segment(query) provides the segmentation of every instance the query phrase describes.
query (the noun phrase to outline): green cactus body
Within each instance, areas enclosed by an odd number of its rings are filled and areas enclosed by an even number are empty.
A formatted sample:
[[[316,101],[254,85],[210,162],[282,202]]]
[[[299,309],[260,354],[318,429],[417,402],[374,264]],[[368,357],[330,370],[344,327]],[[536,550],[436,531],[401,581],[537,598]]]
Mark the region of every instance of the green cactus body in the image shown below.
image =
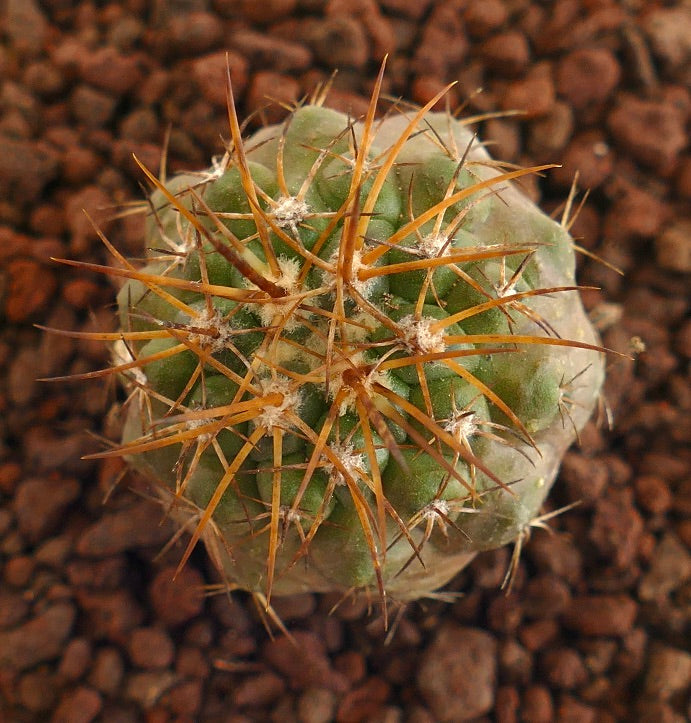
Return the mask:
[[[602,354],[574,287],[574,255],[568,231],[545,216],[510,183],[527,170],[502,173],[459,120],[424,110],[373,120],[374,100],[368,117],[359,123],[318,104],[297,108],[285,124],[264,129],[244,141],[232,123],[232,150],[210,171],[156,183],[145,241],[148,259],[141,270],[131,268],[118,298],[122,337],[115,364],[131,393],[122,448],[115,451],[158,482],[175,515],[195,531],[185,557],[202,538],[230,585],[267,595],[364,588],[403,599],[421,597],[442,585],[477,552],[515,540],[537,514],[565,452],[595,404],[603,378]]]

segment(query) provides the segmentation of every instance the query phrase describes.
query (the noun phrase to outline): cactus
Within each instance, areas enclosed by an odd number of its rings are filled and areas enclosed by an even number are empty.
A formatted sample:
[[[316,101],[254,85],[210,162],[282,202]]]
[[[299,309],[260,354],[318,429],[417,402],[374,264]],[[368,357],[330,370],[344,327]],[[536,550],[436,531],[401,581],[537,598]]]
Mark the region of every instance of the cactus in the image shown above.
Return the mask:
[[[117,264],[107,268],[73,262],[125,279],[118,296],[120,331],[99,336],[113,341],[114,367],[90,375],[117,373],[128,391],[122,445],[97,456],[121,456],[156,482],[169,510],[192,535],[180,565],[201,539],[230,586],[266,597],[306,591],[368,591],[406,601],[433,593],[477,553],[520,539],[536,516],[555,477],[562,456],[589,417],[603,382],[602,349],[581,305],[574,277],[574,249],[566,224],[550,220],[511,183],[513,179],[548,168],[515,169],[493,162],[463,121],[431,110],[441,93],[423,107],[395,110],[376,118],[381,72],[366,115],[357,121],[323,106],[324,91],[293,110],[285,122],[244,138],[231,101],[228,151],[207,171],[159,179],[144,168],[154,190],[148,202],[144,264],[129,262],[103,237]]]

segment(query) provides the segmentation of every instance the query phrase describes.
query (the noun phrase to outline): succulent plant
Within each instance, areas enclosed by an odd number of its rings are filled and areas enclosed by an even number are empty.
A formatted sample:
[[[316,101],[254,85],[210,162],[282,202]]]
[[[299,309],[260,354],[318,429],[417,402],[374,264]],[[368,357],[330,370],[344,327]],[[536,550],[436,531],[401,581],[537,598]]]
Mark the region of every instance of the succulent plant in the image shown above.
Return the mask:
[[[113,340],[114,367],[91,375],[117,373],[127,390],[123,444],[98,456],[121,456],[156,482],[171,513],[192,535],[181,565],[201,539],[230,585],[265,597],[307,591],[364,590],[406,601],[435,592],[477,553],[520,539],[538,514],[565,452],[594,409],[603,379],[602,349],[581,305],[574,277],[574,247],[566,226],[545,216],[511,181],[548,167],[521,169],[493,162],[465,123],[446,113],[430,112],[442,93],[421,108],[398,107],[377,118],[381,72],[366,115],[359,121],[323,106],[324,91],[293,110],[285,122],[244,137],[231,101],[228,151],[206,171],[159,179],[144,169],[154,190],[148,201],[144,263],[128,261],[104,238],[117,264],[95,268],[125,280],[118,295],[120,331],[100,337]]]

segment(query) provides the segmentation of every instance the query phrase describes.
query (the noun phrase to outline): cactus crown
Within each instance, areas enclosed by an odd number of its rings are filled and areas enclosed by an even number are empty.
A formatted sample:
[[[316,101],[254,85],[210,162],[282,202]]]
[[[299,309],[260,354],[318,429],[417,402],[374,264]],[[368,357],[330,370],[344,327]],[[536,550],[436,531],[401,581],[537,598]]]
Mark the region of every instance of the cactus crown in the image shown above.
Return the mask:
[[[441,93],[422,108],[375,117],[383,68],[364,119],[358,122],[322,106],[323,93],[294,110],[282,126],[266,128],[245,141],[230,96],[230,140],[225,156],[207,172],[160,180],[143,168],[155,191],[149,201],[146,264],[130,263],[103,237],[118,266],[91,267],[126,280],[119,294],[121,331],[101,337],[114,341],[114,367],[87,376],[118,373],[129,392],[123,445],[97,456],[123,456],[162,484],[173,512],[194,525],[181,565],[202,538],[232,585],[266,595],[295,591],[363,588],[410,598],[437,589],[475,552],[512,541],[537,512],[573,434],[587,420],[603,377],[598,345],[574,291],[572,246],[566,228],[541,214],[508,182],[546,168],[506,169],[493,162],[462,124],[449,114],[430,114]]]

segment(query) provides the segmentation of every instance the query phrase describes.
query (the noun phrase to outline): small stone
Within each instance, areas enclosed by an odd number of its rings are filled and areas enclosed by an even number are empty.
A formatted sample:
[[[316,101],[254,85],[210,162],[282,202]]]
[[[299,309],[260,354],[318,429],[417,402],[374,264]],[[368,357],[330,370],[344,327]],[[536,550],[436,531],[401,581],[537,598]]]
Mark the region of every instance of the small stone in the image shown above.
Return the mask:
[[[551,696],[549,690],[546,686],[538,685],[532,685],[524,691],[520,712],[520,720],[529,721],[532,723],[550,723],[555,720],[554,715],[554,708]]]
[[[188,56],[196,56],[208,51],[219,44],[223,37],[224,28],[220,19],[212,13],[199,11],[184,13],[174,13],[168,22],[165,34],[165,42],[171,46],[170,50],[179,54],[184,54]]]
[[[521,31],[512,29],[495,35],[480,45],[479,50],[488,68],[506,77],[519,77],[527,68],[531,60],[530,48],[527,38]]]
[[[69,642],[64,652],[58,668],[58,674],[65,679],[73,681],[79,680],[85,673],[91,662],[92,654],[92,647],[89,640],[85,638],[75,638]]]
[[[176,576],[176,568],[168,567],[161,569],[154,578],[149,587],[149,597],[158,619],[163,625],[177,626],[199,615],[204,606],[204,579],[197,569],[188,564]]]
[[[635,601],[629,597],[622,595],[590,595],[575,597],[564,614],[563,619],[566,626],[584,635],[593,636],[623,636],[631,631],[638,611],[638,607]]]
[[[91,557],[101,557],[108,556],[139,547],[158,547],[166,543],[174,533],[174,527],[170,519],[160,524],[162,513],[161,507],[154,502],[142,501],[128,508],[107,514],[84,531],[77,542],[77,550],[80,555]]]
[[[513,82],[509,85],[501,101],[501,108],[508,111],[520,111],[526,118],[540,117],[550,113],[556,100],[554,84],[551,75],[551,70],[548,64],[542,62],[533,66],[524,78]]]
[[[81,486],[77,480],[52,477],[47,476],[27,479],[19,485],[14,502],[14,507],[19,529],[28,540],[35,543],[44,538],[54,530],[63,517],[67,508],[76,500],[80,492]]]
[[[562,647],[547,650],[541,655],[540,666],[551,686],[559,689],[570,690],[583,685],[588,680],[588,675],[582,659],[578,652],[570,648]]]
[[[203,698],[203,684],[201,680],[188,680],[178,684],[166,693],[165,697],[165,701],[167,705],[171,710],[180,715],[180,720],[185,720],[185,716],[190,716],[194,720],[201,707]]]
[[[48,33],[48,21],[37,0],[7,0],[4,9],[5,31],[14,49],[20,53],[37,54],[42,48]]]
[[[18,683],[16,693],[19,703],[33,713],[38,713],[54,709],[56,700],[56,682],[54,674],[43,668],[39,668],[21,676]]]
[[[108,124],[114,114],[117,103],[117,98],[102,91],[93,88],[85,84],[80,84],[74,90],[70,98],[70,108],[73,118],[79,123],[90,129],[101,128]]]
[[[656,645],[650,653],[644,680],[644,693],[653,698],[668,701],[675,695],[688,689],[691,684],[691,653],[669,646]]]
[[[317,59],[331,67],[346,69],[351,68],[360,69],[366,64],[369,58],[369,49],[366,35],[362,24],[348,15],[339,15],[313,21],[306,28],[305,40]]]
[[[577,502],[581,504],[591,504],[598,499],[606,487],[608,479],[608,474],[606,466],[575,451],[571,451],[566,454],[562,462],[561,475],[566,486],[569,502]]]
[[[672,504],[672,494],[666,481],[661,477],[654,475],[643,475],[635,479],[635,486],[636,500],[639,506],[651,514],[665,514],[670,508]]]
[[[656,261],[661,267],[677,273],[691,273],[691,220],[680,219],[663,231],[655,240]]]
[[[247,100],[248,112],[259,112],[260,117],[268,124],[280,123],[288,113],[283,104],[290,106],[294,105],[300,96],[300,83],[290,76],[270,71],[261,71],[254,74],[247,93]]]
[[[417,677],[418,688],[438,721],[447,722],[470,720],[489,712],[493,707],[496,678],[496,640],[483,630],[446,624],[440,628],[422,656]]]
[[[123,95],[129,91],[142,80],[142,73],[140,67],[140,60],[134,55],[126,55],[119,53],[112,45],[99,48],[83,57],[80,70],[82,80],[92,86],[117,96]]]
[[[153,708],[164,693],[172,687],[177,681],[177,676],[173,673],[166,670],[160,671],[149,671],[130,674],[127,679],[124,694],[125,698],[130,700],[138,704],[145,710],[149,710]]]
[[[22,593],[8,590],[3,587],[0,590],[0,629],[14,627],[27,617],[29,610],[29,604]]]
[[[225,108],[227,101],[227,70],[229,67],[234,95],[241,96],[247,84],[248,72],[248,61],[240,54],[233,51],[220,51],[198,57],[193,60],[191,67],[193,76],[204,98],[215,106]]]
[[[290,638],[284,636],[271,641],[264,646],[264,658],[286,678],[290,687],[295,690],[303,690],[309,687],[319,686],[325,687],[338,693],[344,693],[350,686],[345,676],[333,669],[327,655],[323,641],[313,633],[305,631],[295,631]],[[300,664],[296,665],[295,649],[300,651]]]
[[[14,323],[26,321],[44,308],[49,300],[53,298],[56,292],[57,284],[54,272],[43,264],[30,259],[14,259],[6,266],[7,282],[4,304],[4,313],[9,322]]]
[[[635,159],[665,175],[672,171],[677,162],[680,153],[686,145],[687,141],[683,115],[674,107],[662,102],[645,100],[629,95],[623,95],[615,108],[608,117],[607,121],[613,140],[632,155]]]
[[[562,696],[556,712],[556,720],[560,721],[576,723],[595,723],[596,720],[600,720],[595,709],[577,700],[570,696]]]
[[[170,666],[174,658],[174,646],[169,634],[158,628],[151,627],[147,628],[139,628],[132,631],[128,645],[128,650],[131,662],[136,666],[146,669],[163,668]]]
[[[571,597],[570,589],[560,578],[550,574],[544,574],[531,578],[526,585],[523,594],[523,607],[526,617],[535,618],[545,618],[554,617],[560,614],[568,607]]]
[[[283,679],[274,673],[269,672],[256,675],[245,679],[236,686],[233,693],[233,700],[234,704],[240,707],[252,706],[252,708],[270,705],[276,701],[283,693],[285,689],[285,683]]]
[[[597,500],[591,528],[588,537],[594,544],[602,557],[611,561],[618,569],[629,568],[636,558],[639,540],[643,531],[643,521],[640,514],[633,505],[633,496],[631,488],[616,489],[611,487],[604,498]]]
[[[371,676],[361,685],[345,694],[338,708],[336,717],[336,721],[373,720],[378,720],[377,715],[388,697],[390,692],[390,685],[377,676]]]
[[[301,723],[328,723],[334,719],[334,715],[336,704],[336,698],[334,693],[326,688],[314,687],[305,690],[298,699],[297,708],[298,718]]]
[[[528,683],[532,676],[533,661],[532,656],[527,649],[512,637],[508,637],[500,644],[498,652],[499,674],[500,679],[517,685],[524,685]]]
[[[691,12],[688,6],[683,5],[664,7],[652,7],[650,12],[644,14],[642,21],[643,28],[650,40],[654,53],[663,60],[664,64],[671,70],[688,68],[691,63]]]
[[[591,104],[603,103],[617,86],[621,76],[621,69],[615,55],[607,48],[582,48],[571,52],[559,62],[556,73],[557,92],[569,102],[575,109],[581,109]]]
[[[0,632],[0,665],[8,666],[15,670],[22,671],[44,661],[51,660],[59,655],[70,632],[76,615],[75,606],[67,603],[58,603],[48,608],[21,626],[9,631]]]
[[[103,647],[96,652],[91,669],[89,674],[88,681],[92,686],[107,696],[112,696],[118,691],[124,675],[125,668],[123,659],[118,649],[111,647]]]
[[[672,532],[668,532],[655,548],[650,568],[643,576],[639,583],[638,592],[640,599],[646,601],[651,601],[664,598],[683,584],[691,577],[691,556],[686,548]]]
[[[614,152],[606,142],[604,134],[598,131],[588,131],[574,137],[563,152],[561,162],[561,167],[554,169],[549,178],[561,187],[567,188],[571,186],[577,173],[579,188],[594,189],[603,184],[612,174],[614,167]]]
[[[502,0],[470,0],[467,5],[463,16],[468,32],[474,37],[481,38],[485,37],[500,28],[508,18],[508,11]]]
[[[101,711],[103,704],[100,694],[95,690],[85,687],[80,687],[75,690],[68,693],[62,698],[58,706],[51,719],[51,723],[89,723],[95,719]]]
[[[307,70],[310,66],[312,59],[312,52],[301,43],[255,31],[247,29],[239,29],[230,37],[230,43],[234,49],[238,53],[255,68],[267,68],[279,73]]]
[[[77,593],[77,599],[81,608],[87,616],[88,629],[92,638],[97,639],[107,638],[116,642],[122,642],[129,632],[141,624],[144,614],[140,606],[128,590],[120,590],[105,592],[80,589]]]

